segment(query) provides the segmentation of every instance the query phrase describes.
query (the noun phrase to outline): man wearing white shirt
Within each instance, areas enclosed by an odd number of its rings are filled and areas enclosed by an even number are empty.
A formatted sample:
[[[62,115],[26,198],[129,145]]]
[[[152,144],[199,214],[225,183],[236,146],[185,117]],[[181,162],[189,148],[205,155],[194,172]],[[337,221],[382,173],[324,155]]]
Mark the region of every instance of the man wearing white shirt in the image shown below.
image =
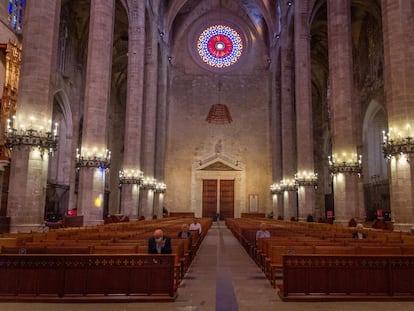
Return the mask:
[[[201,224],[197,222],[197,220],[195,217],[193,220],[193,223],[190,224],[189,230],[198,230],[199,234],[201,234],[202,230]]]

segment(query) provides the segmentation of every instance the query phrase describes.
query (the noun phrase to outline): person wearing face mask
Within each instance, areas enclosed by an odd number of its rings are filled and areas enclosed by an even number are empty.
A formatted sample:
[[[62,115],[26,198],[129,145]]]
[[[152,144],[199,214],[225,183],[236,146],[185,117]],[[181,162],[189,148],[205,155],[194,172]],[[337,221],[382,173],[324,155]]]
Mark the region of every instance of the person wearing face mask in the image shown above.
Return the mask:
[[[163,231],[160,229],[156,229],[154,232],[153,236],[149,238],[148,243],[148,253],[151,254],[171,254],[172,252],[171,244],[171,240],[168,236],[164,235]]]

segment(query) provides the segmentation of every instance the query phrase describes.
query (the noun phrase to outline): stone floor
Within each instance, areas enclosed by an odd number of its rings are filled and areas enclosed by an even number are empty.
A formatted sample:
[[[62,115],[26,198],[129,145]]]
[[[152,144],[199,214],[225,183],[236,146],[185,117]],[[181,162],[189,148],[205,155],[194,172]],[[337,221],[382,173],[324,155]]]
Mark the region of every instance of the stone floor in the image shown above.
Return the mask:
[[[260,311],[276,310],[291,311],[324,310],[357,311],[361,310],[368,311],[381,311],[389,310],[408,311],[414,310],[414,302],[341,302],[311,303],[283,302],[278,298],[276,290],[272,288],[259,269],[236,240],[228,229],[222,223],[213,226],[210,230],[178,291],[178,299],[173,303],[121,303],[115,304],[111,303],[89,304],[80,303],[72,304],[16,303],[0,303],[0,311],[96,311],[139,311],[143,310],[166,311]]]

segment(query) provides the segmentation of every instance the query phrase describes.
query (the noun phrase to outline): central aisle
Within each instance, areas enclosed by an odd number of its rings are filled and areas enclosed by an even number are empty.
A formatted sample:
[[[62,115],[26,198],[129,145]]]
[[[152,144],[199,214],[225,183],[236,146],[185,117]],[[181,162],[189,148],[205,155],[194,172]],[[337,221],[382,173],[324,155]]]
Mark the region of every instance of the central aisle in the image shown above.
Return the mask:
[[[188,308],[190,305],[195,309],[181,309],[183,310],[207,310],[226,311],[249,310],[275,310],[275,303],[280,301],[277,297],[276,292],[265,278],[262,272],[248,255],[230,231],[222,224],[218,226],[216,222],[209,231],[200,248],[183,282],[178,291],[179,296],[175,304],[186,304]],[[194,308],[203,306],[197,309]]]

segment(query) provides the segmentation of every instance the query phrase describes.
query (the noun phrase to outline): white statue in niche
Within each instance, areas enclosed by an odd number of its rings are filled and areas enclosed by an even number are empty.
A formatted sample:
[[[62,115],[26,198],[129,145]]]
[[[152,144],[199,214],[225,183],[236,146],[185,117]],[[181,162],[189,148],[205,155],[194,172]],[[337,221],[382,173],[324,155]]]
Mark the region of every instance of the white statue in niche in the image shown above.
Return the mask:
[[[217,143],[215,145],[215,153],[217,154],[221,154],[222,150],[222,141],[220,138]]]

